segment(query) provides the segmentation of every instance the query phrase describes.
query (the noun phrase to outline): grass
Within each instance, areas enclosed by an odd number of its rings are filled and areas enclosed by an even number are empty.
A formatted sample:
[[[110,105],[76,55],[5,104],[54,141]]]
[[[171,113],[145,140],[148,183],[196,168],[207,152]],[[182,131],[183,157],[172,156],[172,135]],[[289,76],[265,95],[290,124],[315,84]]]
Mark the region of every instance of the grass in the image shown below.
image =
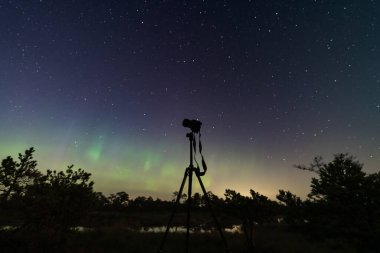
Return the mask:
[[[0,234],[0,252],[56,252],[85,253],[89,252],[94,253],[126,253],[142,253],[157,252],[159,247],[164,233],[141,233],[135,232],[121,228],[102,228],[87,232],[71,232],[67,234],[59,235],[52,233],[36,233],[32,234],[20,233],[14,233],[2,231]],[[335,241],[316,241],[306,237],[300,233],[293,232],[286,227],[276,226],[261,226],[256,229],[255,239],[256,253],[302,253],[306,252],[311,253],[336,253],[343,252],[348,253],[356,251],[346,243]],[[189,252],[205,253],[222,252],[226,252],[223,244],[218,233],[215,232],[211,233],[195,233],[190,235],[190,243]],[[183,233],[169,233],[164,248],[164,252],[171,253],[175,253],[185,252],[185,240],[186,235]],[[225,235],[231,252],[236,253],[247,253],[246,243],[243,235],[235,233],[226,233]]]

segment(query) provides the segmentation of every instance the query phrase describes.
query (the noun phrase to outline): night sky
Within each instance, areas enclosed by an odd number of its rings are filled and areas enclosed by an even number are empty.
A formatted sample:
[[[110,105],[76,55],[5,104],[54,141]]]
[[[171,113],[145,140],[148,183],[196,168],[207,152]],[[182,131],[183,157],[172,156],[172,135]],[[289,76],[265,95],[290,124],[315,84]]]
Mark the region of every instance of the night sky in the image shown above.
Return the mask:
[[[19,153],[32,146],[36,149],[35,157],[41,170],[51,169],[62,170],[71,164],[90,172],[95,183],[95,190],[106,194],[125,191],[132,196],[143,195],[170,199],[173,192],[178,190],[185,169],[189,163],[187,129],[181,126],[184,118],[196,118],[203,122],[202,131],[203,151],[209,170],[203,179],[207,189],[222,197],[226,188],[234,189],[246,195],[252,189],[273,198],[280,188],[304,197],[308,193],[312,173],[298,170],[293,165],[310,163],[315,155],[321,155],[329,162],[335,153],[350,153],[363,163],[365,172],[371,173],[380,170],[380,3],[376,1],[273,0],[155,1],[3,0],[0,5],[0,159]]]

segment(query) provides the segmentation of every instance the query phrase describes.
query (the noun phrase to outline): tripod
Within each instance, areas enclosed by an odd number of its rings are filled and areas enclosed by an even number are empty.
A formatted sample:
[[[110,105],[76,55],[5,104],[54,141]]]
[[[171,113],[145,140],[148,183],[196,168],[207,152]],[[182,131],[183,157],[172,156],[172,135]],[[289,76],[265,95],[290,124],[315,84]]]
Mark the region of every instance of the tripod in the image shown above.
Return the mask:
[[[158,252],[160,253],[164,252],[164,246],[170,227],[181,197],[186,180],[189,179],[188,184],[187,206],[186,239],[186,253],[190,252],[189,251],[189,244],[190,222],[190,211],[191,205],[192,187],[193,173],[196,176],[203,192],[206,203],[210,211],[225,247],[227,253],[231,252],[230,251],[223,233],[218,221],[215,215],[211,206],[210,201],[205,188],[201,179],[201,177],[206,172],[200,172],[199,168],[195,168],[193,164],[193,147],[195,147],[194,143],[195,133],[194,131],[186,134],[186,136],[190,142],[190,165],[186,169],[184,175],[173,209],[164,235]]]

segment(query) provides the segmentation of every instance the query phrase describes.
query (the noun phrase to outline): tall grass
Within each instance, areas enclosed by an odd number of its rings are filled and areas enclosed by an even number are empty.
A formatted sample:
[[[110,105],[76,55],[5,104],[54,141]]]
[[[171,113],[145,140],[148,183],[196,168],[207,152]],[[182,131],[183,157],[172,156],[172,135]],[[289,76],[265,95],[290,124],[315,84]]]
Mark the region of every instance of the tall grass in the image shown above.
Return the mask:
[[[157,252],[162,239],[163,233],[141,233],[119,228],[103,228],[85,232],[77,232],[73,231],[65,234],[40,233],[30,234],[5,231],[0,231],[0,252],[45,252],[84,253],[88,252],[95,253],[131,253],[129,252],[142,253]],[[276,226],[261,226],[256,229],[254,245],[257,253],[325,253],[338,253],[343,252],[347,253],[356,252],[347,242],[329,241],[320,241],[312,240],[299,233],[293,232],[286,227]],[[189,252],[203,253],[225,252],[225,248],[217,232],[210,233],[195,233],[190,235],[190,243]],[[164,248],[164,252],[171,253],[176,253],[185,252],[185,233],[169,233]],[[243,235],[236,233],[226,233],[225,235],[230,248],[233,253],[247,253],[246,243]]]

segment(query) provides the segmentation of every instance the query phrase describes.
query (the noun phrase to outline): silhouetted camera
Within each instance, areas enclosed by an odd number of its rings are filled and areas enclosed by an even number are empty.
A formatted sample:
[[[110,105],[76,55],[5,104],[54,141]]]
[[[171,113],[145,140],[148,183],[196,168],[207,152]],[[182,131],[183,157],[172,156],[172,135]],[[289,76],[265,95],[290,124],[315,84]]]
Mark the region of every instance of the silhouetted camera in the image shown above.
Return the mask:
[[[184,127],[190,128],[192,132],[198,133],[200,130],[202,124],[203,123],[199,121],[194,119],[193,120],[185,119],[184,119],[182,124],[183,124]]]

